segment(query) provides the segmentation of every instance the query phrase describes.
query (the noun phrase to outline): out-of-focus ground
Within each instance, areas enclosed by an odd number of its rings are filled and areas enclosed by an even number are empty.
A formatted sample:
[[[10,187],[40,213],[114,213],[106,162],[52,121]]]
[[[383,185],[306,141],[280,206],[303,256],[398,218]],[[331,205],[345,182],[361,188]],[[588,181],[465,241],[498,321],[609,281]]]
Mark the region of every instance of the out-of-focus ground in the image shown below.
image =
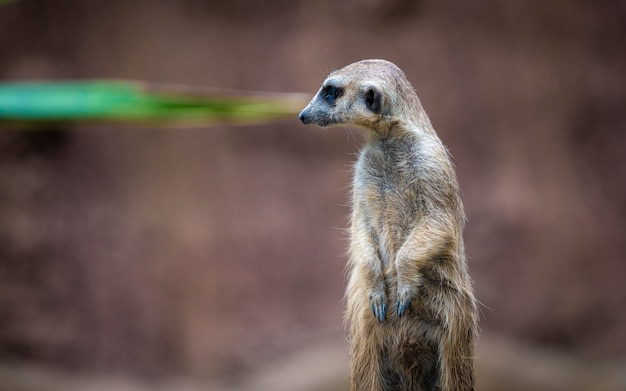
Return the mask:
[[[7,389],[35,391],[98,391],[102,390],[131,391],[198,391],[202,390],[219,391],[337,391],[349,389],[347,366],[347,352],[340,339],[331,338],[326,341],[258,365],[256,369],[235,378],[225,378],[213,381],[195,377],[172,377],[152,379],[106,374],[79,374],[31,365],[0,365],[0,375]],[[512,342],[510,338],[499,338],[492,335],[480,341],[477,360],[478,389],[485,391],[507,390],[514,391],[530,390],[549,391],[617,391],[626,389],[625,362],[581,360],[574,359],[563,353],[542,349],[532,349]]]
[[[293,1],[161,2],[112,0],[105,2],[21,0],[0,7],[0,79],[130,78],[252,90],[315,92],[329,71],[362,58],[385,58],[399,64],[414,85],[437,130],[454,155],[468,217],[466,243],[482,315],[477,365],[479,382],[483,390],[622,390],[626,343],[626,240],[626,146],[626,5],[622,2],[484,0],[476,4],[447,1]],[[357,130],[307,128],[296,119],[260,126],[181,129],[50,125],[25,131],[2,125],[0,132],[0,390],[79,389],[279,389],[345,389],[345,357],[341,318],[351,163],[361,141]]]

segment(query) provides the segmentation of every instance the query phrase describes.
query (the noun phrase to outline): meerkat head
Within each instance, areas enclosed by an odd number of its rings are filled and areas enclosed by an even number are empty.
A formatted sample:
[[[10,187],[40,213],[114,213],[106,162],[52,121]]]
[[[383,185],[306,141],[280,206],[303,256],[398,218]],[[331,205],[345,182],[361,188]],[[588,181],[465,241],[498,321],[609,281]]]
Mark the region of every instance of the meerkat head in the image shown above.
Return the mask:
[[[337,125],[355,125],[375,131],[393,123],[415,117],[421,106],[415,92],[402,71],[393,63],[383,60],[364,60],[349,65],[332,73],[328,76],[315,96],[299,115],[299,119],[305,124],[313,123],[323,127]]]

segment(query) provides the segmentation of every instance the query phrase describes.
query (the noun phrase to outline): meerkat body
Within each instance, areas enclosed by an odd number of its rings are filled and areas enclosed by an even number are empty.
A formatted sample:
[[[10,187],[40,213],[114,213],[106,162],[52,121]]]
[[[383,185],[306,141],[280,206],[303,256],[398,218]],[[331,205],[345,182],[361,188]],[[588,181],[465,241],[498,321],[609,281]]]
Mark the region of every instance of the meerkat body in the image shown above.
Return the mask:
[[[346,291],[346,321],[349,327],[351,384],[353,390],[383,391],[400,390],[421,390],[464,391],[474,389],[473,351],[477,325],[476,307],[470,278],[467,271],[463,240],[464,214],[454,167],[447,150],[437,136],[412,87],[401,70],[392,63],[382,60],[365,60],[347,66],[329,75],[316,95],[298,117],[305,123],[315,123],[321,126],[355,125],[366,129],[367,142],[355,166],[350,234],[349,278]]]

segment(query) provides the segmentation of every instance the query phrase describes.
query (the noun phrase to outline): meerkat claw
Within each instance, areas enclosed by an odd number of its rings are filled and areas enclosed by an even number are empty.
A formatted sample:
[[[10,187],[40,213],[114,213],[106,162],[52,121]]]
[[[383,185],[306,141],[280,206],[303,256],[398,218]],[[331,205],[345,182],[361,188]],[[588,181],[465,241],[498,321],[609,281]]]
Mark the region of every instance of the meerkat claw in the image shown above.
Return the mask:
[[[380,323],[383,323],[386,319],[386,305],[384,299],[384,298],[379,297],[375,296],[371,296],[373,297],[370,297],[371,307],[373,313]]]
[[[386,306],[384,302],[383,304],[379,309],[377,319],[378,317],[378,321],[382,323],[383,322],[387,319],[387,304]]]
[[[400,300],[397,302],[396,307],[397,314],[400,318],[401,317],[405,314],[408,309],[410,305],[410,301],[405,299],[405,300],[400,301]]]
[[[410,306],[410,302],[412,296],[409,289],[403,287],[398,289],[398,299],[396,303],[396,311],[398,316],[401,317],[407,312]]]
[[[382,323],[386,320],[386,306],[383,302],[382,305],[378,305],[372,304],[372,310],[374,315],[378,320],[381,324]]]

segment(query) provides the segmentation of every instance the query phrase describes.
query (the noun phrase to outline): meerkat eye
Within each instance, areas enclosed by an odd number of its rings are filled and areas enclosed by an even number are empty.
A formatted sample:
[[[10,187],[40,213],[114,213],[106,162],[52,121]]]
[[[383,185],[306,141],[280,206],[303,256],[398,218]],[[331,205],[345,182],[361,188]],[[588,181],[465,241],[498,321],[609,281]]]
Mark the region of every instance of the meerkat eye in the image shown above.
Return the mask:
[[[365,101],[367,109],[376,114],[380,114],[382,110],[382,94],[373,88],[369,88],[365,94]]]
[[[333,105],[335,102],[335,100],[343,95],[343,89],[332,85],[328,85],[323,88],[322,92],[322,96],[325,101],[330,105]]]

